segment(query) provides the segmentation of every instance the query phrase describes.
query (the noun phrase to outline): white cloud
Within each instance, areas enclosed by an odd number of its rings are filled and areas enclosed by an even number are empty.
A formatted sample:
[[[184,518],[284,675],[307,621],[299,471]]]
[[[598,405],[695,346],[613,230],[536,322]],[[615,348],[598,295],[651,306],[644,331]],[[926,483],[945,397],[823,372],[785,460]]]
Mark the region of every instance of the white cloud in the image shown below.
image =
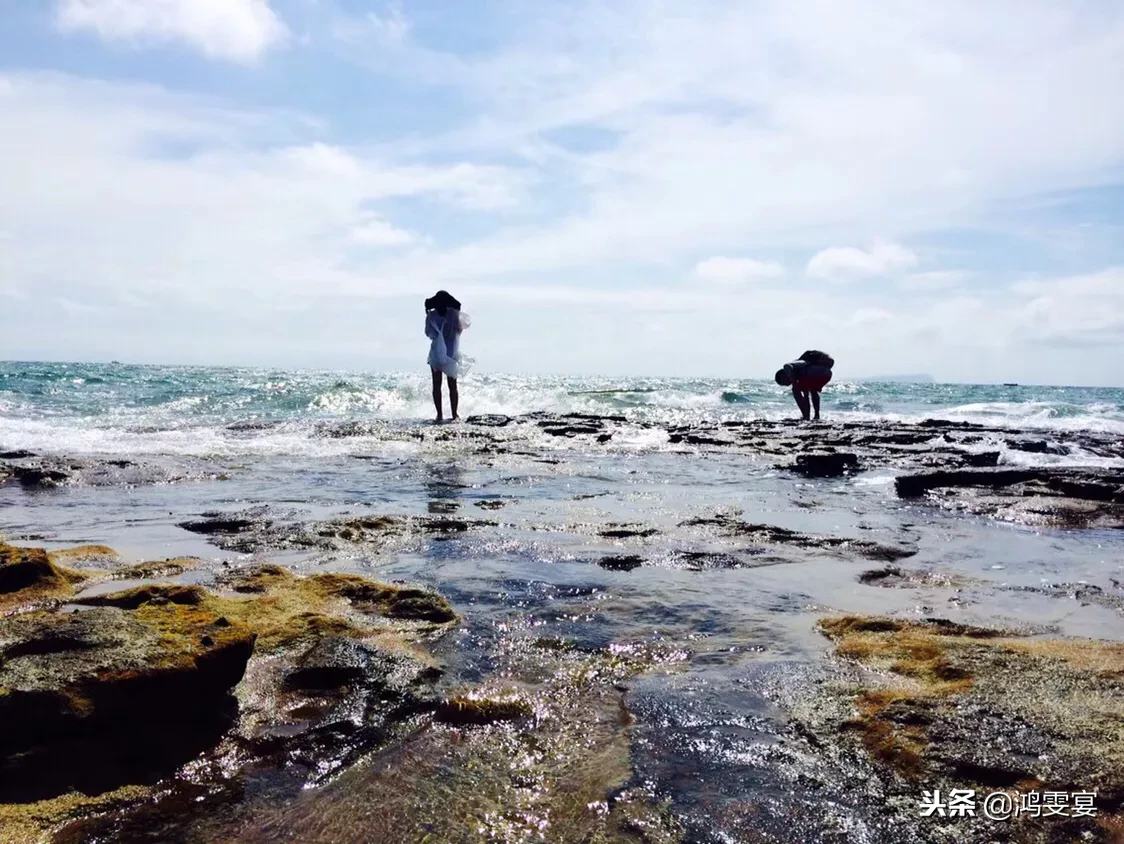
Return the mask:
[[[701,281],[725,285],[735,285],[759,280],[780,278],[785,274],[784,267],[777,261],[762,261],[746,258],[734,258],[715,256],[698,263],[693,272],[694,277]]]
[[[1083,348],[1124,345],[1124,267],[1113,267],[1095,273],[1058,279],[1019,282],[1011,287],[1012,296],[1025,300],[1016,308],[1013,317],[1015,329],[1025,341],[1077,348]]]
[[[397,227],[378,217],[370,217],[357,225],[350,231],[350,236],[353,241],[359,244],[378,247],[393,247],[407,245],[418,241],[419,237],[416,233]]]
[[[496,232],[428,270],[443,274],[519,273],[642,261],[657,242],[661,259],[783,247],[809,248],[828,242],[864,242],[876,233],[898,241],[925,229],[976,224],[1005,199],[1099,183],[1123,160],[1124,102],[1103,84],[1104,68],[1116,66],[1124,46],[1124,17],[1111,9],[1060,10],[1048,0],[999,0],[982,15],[976,3],[952,0],[937,11],[913,4],[886,5],[875,0],[815,1],[800,8],[779,0],[751,4],[711,0],[686,11],[640,0],[576,3],[564,13],[547,7],[504,6],[504,24],[516,34],[494,50],[461,54],[436,51],[408,37],[390,53],[377,40],[354,55],[379,73],[451,88],[476,109],[471,120],[419,143],[429,150],[472,149],[525,156],[547,172],[551,189],[568,197],[572,214],[550,217],[534,228]],[[564,151],[548,140],[557,129],[602,130],[614,138],[606,150]]]
[[[425,200],[436,214],[447,208],[482,211],[512,205],[523,190],[521,174],[500,166],[456,162],[433,165],[387,159],[376,151],[299,139],[302,123],[283,113],[234,111],[214,102],[142,86],[85,82],[62,76],[10,76],[0,112],[0,218],[0,262],[6,276],[21,287],[66,284],[121,301],[126,294],[143,295],[172,308],[181,302],[217,303],[233,310],[252,308],[282,292],[290,296],[398,295],[430,285],[428,277],[372,271],[370,247],[425,243],[425,233],[402,228],[378,204],[395,199]]]
[[[877,241],[867,250],[851,247],[835,247],[826,249],[814,255],[807,265],[806,273],[807,277],[839,282],[889,275],[915,265],[918,260],[917,255],[908,249],[892,242]]]
[[[947,270],[943,271],[932,271],[910,274],[899,280],[899,286],[904,290],[915,292],[927,292],[951,289],[960,286],[963,282],[972,277],[972,273],[962,270]]]
[[[91,30],[104,39],[138,43],[183,42],[211,57],[239,62],[252,62],[268,49],[284,42],[288,36],[287,28],[270,7],[268,0],[60,0],[57,9],[57,23],[65,31]]]
[[[867,329],[875,325],[891,322],[895,319],[895,315],[886,309],[873,307],[868,307],[860,309],[853,313],[848,322],[851,327],[863,329]]]

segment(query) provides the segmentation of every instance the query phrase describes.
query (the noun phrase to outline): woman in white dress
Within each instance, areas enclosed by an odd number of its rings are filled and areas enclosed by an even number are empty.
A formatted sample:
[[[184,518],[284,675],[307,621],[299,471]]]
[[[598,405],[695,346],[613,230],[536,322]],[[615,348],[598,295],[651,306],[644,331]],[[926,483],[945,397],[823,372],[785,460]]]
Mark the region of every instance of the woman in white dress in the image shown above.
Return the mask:
[[[433,396],[438,422],[443,421],[441,382],[442,373],[447,377],[452,420],[459,420],[458,409],[459,397],[457,379],[466,369],[467,360],[461,356],[459,345],[460,335],[470,324],[468,315],[461,313],[461,303],[444,290],[425,300],[426,319],[425,334],[431,341],[428,363],[431,368],[433,383]]]

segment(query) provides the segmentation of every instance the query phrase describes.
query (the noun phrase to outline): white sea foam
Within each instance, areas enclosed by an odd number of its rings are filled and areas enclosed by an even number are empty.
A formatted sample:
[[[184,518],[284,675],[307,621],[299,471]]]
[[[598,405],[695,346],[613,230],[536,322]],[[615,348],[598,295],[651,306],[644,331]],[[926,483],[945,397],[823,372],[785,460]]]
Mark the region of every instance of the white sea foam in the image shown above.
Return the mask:
[[[226,455],[314,455],[418,447],[418,438],[404,429],[433,417],[428,372],[391,375],[250,370],[152,370],[106,387],[99,376],[53,380],[33,374],[11,374],[0,393],[0,447],[59,453]],[[639,423],[670,425],[706,421],[791,419],[797,414],[790,393],[768,382],[665,379],[627,379],[481,375],[461,382],[461,413],[518,416],[535,411],[623,415]],[[824,394],[824,414],[829,420],[917,422],[929,418],[1039,431],[1048,440],[1050,432],[1093,431],[1124,435],[1124,393],[1073,388],[1020,388],[1028,401],[1010,401],[1010,389],[948,385],[872,385],[839,381]],[[1008,449],[1000,436],[981,444],[981,450],[999,450],[1004,465],[1103,465],[1107,459],[1076,450],[1064,455],[1032,454]],[[639,427],[616,432],[610,449],[652,449],[666,446],[664,431]],[[317,425],[343,422],[374,426],[369,437],[317,437]],[[519,436],[534,437],[543,448],[574,448],[564,439],[540,438],[536,427],[527,425]],[[253,430],[229,430],[230,424],[249,421],[279,423]]]

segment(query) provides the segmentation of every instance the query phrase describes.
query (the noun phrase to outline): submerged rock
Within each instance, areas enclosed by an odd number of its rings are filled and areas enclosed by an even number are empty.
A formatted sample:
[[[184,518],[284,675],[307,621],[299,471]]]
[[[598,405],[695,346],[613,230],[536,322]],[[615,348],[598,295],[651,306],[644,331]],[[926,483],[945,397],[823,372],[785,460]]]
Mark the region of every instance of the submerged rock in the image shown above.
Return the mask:
[[[483,725],[505,721],[513,721],[531,716],[533,712],[531,705],[524,699],[516,695],[502,696],[484,696],[460,695],[444,700],[437,708],[435,714],[436,719],[442,722],[458,726]]]
[[[963,577],[935,572],[920,571],[903,569],[897,566],[889,565],[879,569],[873,569],[862,572],[857,579],[863,584],[889,588],[896,587],[939,587],[950,588],[964,585],[968,581]]]
[[[398,547],[411,541],[420,542],[424,534],[456,534],[486,526],[494,526],[496,522],[477,519],[454,519],[441,514],[424,517],[370,516],[345,517],[316,522],[288,521],[292,514],[281,514],[261,508],[252,510],[223,514],[205,514],[206,518],[180,523],[181,528],[206,535],[211,543],[223,549],[240,553],[252,553],[276,549],[303,549],[338,550],[359,545],[372,549],[380,546]]]
[[[54,488],[64,483],[70,479],[70,473],[61,470],[38,467],[31,467],[15,466],[8,469],[9,474],[23,486],[33,488]]]
[[[745,522],[731,515],[720,514],[712,517],[695,518],[681,524],[685,527],[717,528],[719,535],[730,537],[744,537],[756,543],[789,546],[805,549],[819,549],[845,552],[868,559],[890,562],[910,557],[917,553],[917,549],[885,545],[868,540],[810,535],[778,526]]]
[[[597,563],[601,568],[612,571],[631,571],[642,566],[644,562],[641,557],[634,555],[628,555],[626,556],[612,556],[603,558]]]
[[[385,738],[386,725],[437,704],[436,698],[419,691],[441,674],[402,637],[408,631],[432,631],[457,619],[446,599],[425,590],[382,584],[353,575],[322,573],[302,578],[279,566],[261,566],[228,574],[222,584],[230,593],[216,593],[196,584],[150,583],[117,592],[72,596],[73,583],[44,550],[0,546],[0,576],[19,595],[59,594],[81,610],[27,611],[0,619],[0,804],[47,800],[34,816],[57,817],[59,796],[73,790],[96,796],[125,786],[152,785],[217,745],[246,763],[273,759],[278,766],[302,759],[313,772],[335,756],[334,766]],[[88,546],[62,555],[74,559],[105,557],[103,546]],[[177,568],[184,563],[167,561],[123,569],[140,574],[154,566]],[[254,678],[249,690],[242,691],[243,675]]]

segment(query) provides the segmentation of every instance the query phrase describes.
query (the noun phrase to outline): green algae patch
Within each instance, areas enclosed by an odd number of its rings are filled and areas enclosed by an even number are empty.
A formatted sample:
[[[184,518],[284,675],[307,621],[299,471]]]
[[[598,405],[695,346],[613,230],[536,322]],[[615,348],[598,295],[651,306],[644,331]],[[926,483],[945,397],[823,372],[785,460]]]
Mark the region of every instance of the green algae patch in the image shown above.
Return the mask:
[[[103,564],[120,562],[120,557],[117,551],[105,545],[88,544],[64,549],[55,550],[48,552],[49,559],[56,564],[97,563]]]
[[[50,599],[64,597],[73,593],[75,585],[87,579],[87,575],[57,565],[43,548],[25,548],[0,543],[0,611]]]
[[[281,566],[265,565],[228,577],[222,585],[234,592],[235,597],[207,594],[209,604],[233,620],[240,620],[258,633],[260,649],[265,652],[281,648],[303,638],[328,634],[363,636],[380,630],[379,618],[430,625],[446,625],[456,621],[457,617],[448,601],[440,595],[422,590],[380,583],[355,575],[323,573],[300,577]]]
[[[0,804],[0,826],[5,844],[40,844],[51,839],[50,831],[70,820],[97,812],[108,811],[138,802],[151,794],[152,789],[141,786],[126,786],[103,794],[94,796],[71,792],[52,799],[26,803]]]
[[[227,622],[251,629],[257,638],[256,648],[259,653],[269,653],[304,639],[333,635],[369,636],[387,631],[387,620],[431,626],[452,624],[458,618],[447,600],[434,592],[376,582],[356,575],[323,573],[301,577],[282,566],[265,565],[228,576],[222,581],[224,592],[216,593],[197,585],[166,583],[148,584],[115,593],[77,598],[74,603],[92,606],[109,606],[135,611],[140,618],[160,617],[155,609],[169,604],[193,607]]]

